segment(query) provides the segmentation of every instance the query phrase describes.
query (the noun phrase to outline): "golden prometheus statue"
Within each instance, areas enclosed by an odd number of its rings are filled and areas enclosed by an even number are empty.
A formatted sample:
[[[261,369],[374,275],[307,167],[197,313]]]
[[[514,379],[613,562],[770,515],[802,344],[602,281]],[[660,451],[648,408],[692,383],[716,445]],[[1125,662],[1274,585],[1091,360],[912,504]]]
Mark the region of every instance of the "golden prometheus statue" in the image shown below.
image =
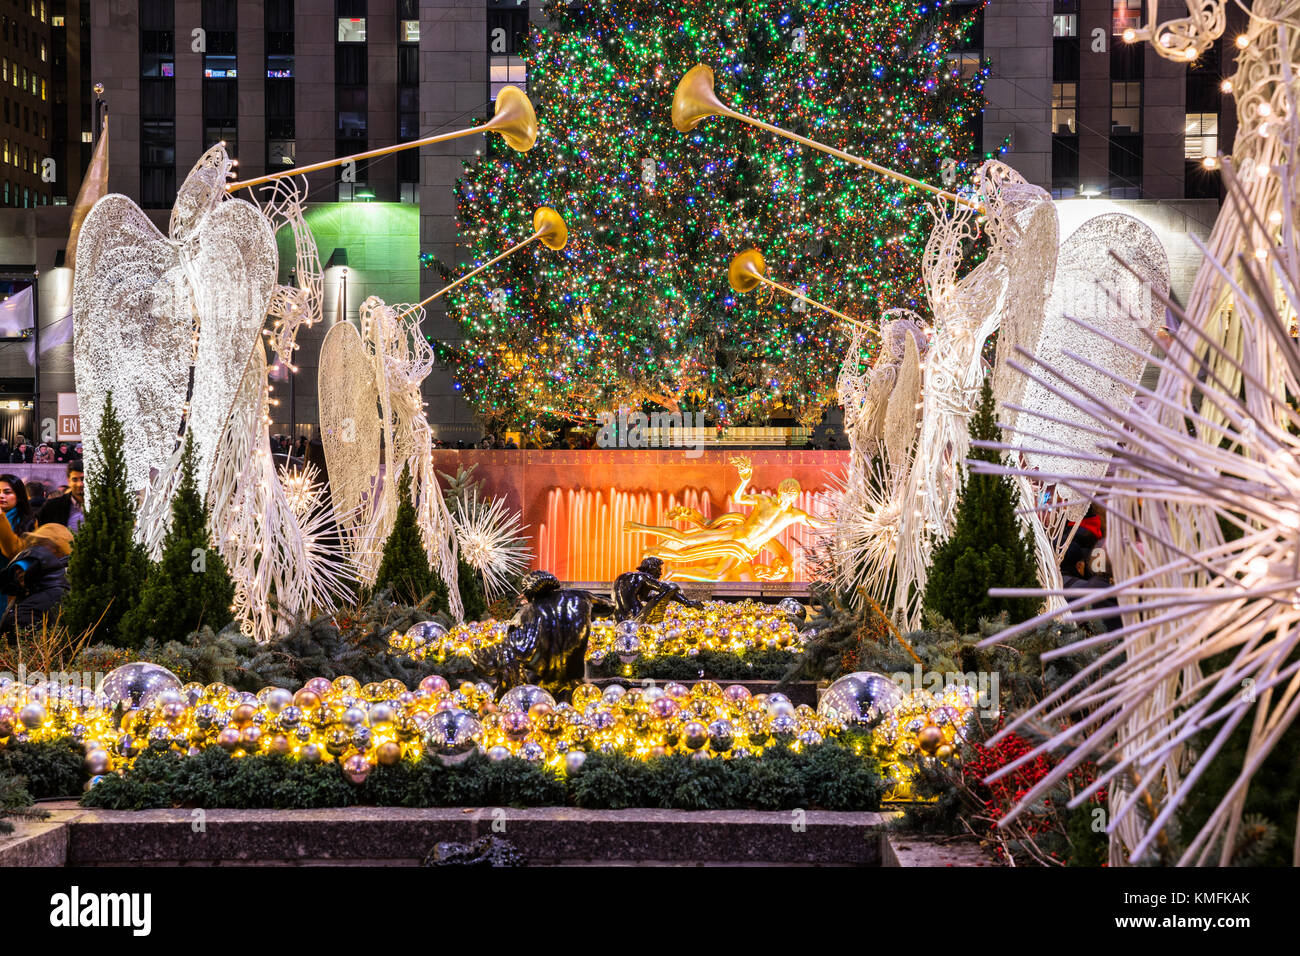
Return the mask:
[[[730,459],[741,479],[732,497],[737,506],[749,506],[748,514],[726,513],[707,523],[696,510],[680,506],[668,511],[669,520],[685,519],[695,526],[682,530],[671,527],[646,525],[630,521],[624,524],[624,531],[658,535],[662,541],[643,550],[642,557],[659,557],[668,564],[671,578],[681,580],[712,581],[788,581],[793,579],[793,560],[791,554],[777,539],[789,526],[800,525],[821,529],[831,528],[832,522],[808,514],[795,506],[802,489],[797,480],[788,477],[779,484],[776,497],[747,491],[753,468],[748,458],[738,457]],[[764,551],[771,553],[772,561],[767,564],[755,563]]]

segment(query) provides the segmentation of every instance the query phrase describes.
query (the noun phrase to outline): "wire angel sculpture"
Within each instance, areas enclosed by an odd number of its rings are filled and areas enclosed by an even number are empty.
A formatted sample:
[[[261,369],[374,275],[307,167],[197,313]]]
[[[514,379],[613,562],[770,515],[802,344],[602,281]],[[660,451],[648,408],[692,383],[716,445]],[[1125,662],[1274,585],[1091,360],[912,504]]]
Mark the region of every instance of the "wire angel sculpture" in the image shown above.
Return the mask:
[[[119,195],[106,196],[89,212],[79,236],[74,298],[77,384],[87,455],[94,456],[105,394],[111,389],[123,420],[129,490],[142,494],[135,534],[154,558],[159,554],[178,480],[183,436],[193,435],[199,488],[210,509],[210,528],[236,583],[236,610],[244,633],[266,641],[312,611],[346,598],[350,567],[343,553],[328,544],[319,515],[296,516],[271,461],[267,431],[269,394],[262,331],[267,315],[277,316],[277,353],[291,356],[298,327],[319,319],[319,294],[311,295],[311,269],[302,269],[306,289],[277,285],[276,226],[256,204],[231,197],[225,189],[233,164],[220,144],[202,155],[178,191],[166,237],[131,200]],[[302,223],[296,186],[278,191],[281,217],[294,226],[300,266],[317,261],[314,242]]]
[[[398,504],[398,480],[404,469],[410,472],[412,501],[430,564],[448,587],[450,611],[458,621],[464,614],[458,586],[457,541],[452,517],[448,512],[432,462],[432,437],[419,387],[434,365],[433,350],[420,332],[424,309],[388,305],[373,295],[360,306],[361,333],[348,321],[330,328],[322,345],[319,380],[322,436],[336,518],[345,545],[358,567],[362,582],[374,581],[384,543],[392,530]]]

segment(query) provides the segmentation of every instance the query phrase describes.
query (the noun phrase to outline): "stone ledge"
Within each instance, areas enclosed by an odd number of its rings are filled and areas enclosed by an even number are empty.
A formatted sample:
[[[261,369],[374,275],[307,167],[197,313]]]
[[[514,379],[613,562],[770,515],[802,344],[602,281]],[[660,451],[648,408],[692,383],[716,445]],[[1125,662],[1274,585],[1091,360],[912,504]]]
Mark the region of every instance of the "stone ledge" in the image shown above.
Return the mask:
[[[895,812],[868,813],[806,812],[796,832],[792,813],[751,811],[587,810],[568,808],[485,808],[416,809],[373,807],[288,811],[206,810],[203,832],[195,832],[193,810],[109,811],[84,809],[71,801],[47,801],[40,806],[51,813],[46,821],[19,821],[14,834],[0,842],[0,866],[339,866],[419,865],[437,841],[463,842],[491,833],[494,819],[505,822],[503,837],[514,843],[532,866],[855,866],[956,867],[997,865],[971,840],[938,838],[892,830],[902,815]]]
[[[203,818],[204,832],[194,832],[195,819],[190,810],[118,811],[89,810],[67,825],[68,863],[76,865],[179,863],[288,864],[419,864],[439,841],[465,842],[491,833],[494,820],[504,822],[503,837],[515,844],[528,862],[537,865],[588,863],[650,864],[749,863],[877,866],[885,860],[885,814],[810,811],[803,815],[801,831],[792,828],[795,818],[788,812],[629,810],[591,811],[568,808],[493,808],[413,809],[364,807],[327,810],[281,811],[209,810]]]

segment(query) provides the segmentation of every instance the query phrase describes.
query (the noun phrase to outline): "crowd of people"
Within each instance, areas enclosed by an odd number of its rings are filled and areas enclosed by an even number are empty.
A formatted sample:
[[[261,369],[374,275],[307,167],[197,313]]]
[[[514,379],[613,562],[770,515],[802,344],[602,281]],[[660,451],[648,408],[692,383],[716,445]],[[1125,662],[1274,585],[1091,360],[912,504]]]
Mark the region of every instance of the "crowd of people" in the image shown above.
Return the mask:
[[[24,434],[17,434],[12,444],[7,440],[0,437],[0,464],[7,463],[62,464],[74,461],[79,461],[82,457],[82,445],[78,442],[60,442],[56,443],[44,442],[35,445]]]
[[[42,618],[52,613],[68,591],[67,567],[73,538],[84,520],[84,469],[80,459],[67,460],[66,481],[55,490],[47,489],[40,480],[24,480],[11,473],[0,474],[0,551],[6,562],[0,574],[0,591],[8,605],[0,621],[0,636],[9,640],[18,628],[39,627]]]

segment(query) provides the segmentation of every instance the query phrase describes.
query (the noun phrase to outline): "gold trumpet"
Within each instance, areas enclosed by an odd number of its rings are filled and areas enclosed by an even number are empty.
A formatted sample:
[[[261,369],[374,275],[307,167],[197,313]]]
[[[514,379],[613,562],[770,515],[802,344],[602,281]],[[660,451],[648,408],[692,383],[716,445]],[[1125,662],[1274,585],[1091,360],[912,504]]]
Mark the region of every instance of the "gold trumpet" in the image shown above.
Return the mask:
[[[538,131],[535,112],[526,94],[515,86],[504,86],[498,95],[492,120],[483,125],[431,136],[418,140],[394,145],[291,169],[247,180],[232,182],[226,188],[228,192],[259,185],[286,177],[302,175],[350,162],[372,159],[405,150],[476,134],[492,132],[499,134],[509,147],[519,152],[527,152],[535,143]]]
[[[737,293],[744,294],[750,292],[760,284],[766,285],[835,316],[845,322],[871,332],[877,331],[873,326],[851,317],[774,281],[767,277],[765,260],[758,248],[750,248],[736,255],[731,261],[728,271],[728,280],[731,287]]]
[[[534,241],[540,241],[550,249],[558,251],[564,248],[567,243],[568,232],[566,223],[557,211],[547,206],[541,206],[536,209],[533,219],[534,232],[530,236],[401,313],[398,318],[402,318],[423,307]]]
[[[732,109],[720,101],[715,92],[713,71],[708,65],[697,64],[686,73],[676,88],[671,111],[673,125],[680,132],[691,132],[702,120],[715,115],[727,116],[869,169],[880,174],[969,207],[979,209],[978,203],[878,164],[780,128]]]

